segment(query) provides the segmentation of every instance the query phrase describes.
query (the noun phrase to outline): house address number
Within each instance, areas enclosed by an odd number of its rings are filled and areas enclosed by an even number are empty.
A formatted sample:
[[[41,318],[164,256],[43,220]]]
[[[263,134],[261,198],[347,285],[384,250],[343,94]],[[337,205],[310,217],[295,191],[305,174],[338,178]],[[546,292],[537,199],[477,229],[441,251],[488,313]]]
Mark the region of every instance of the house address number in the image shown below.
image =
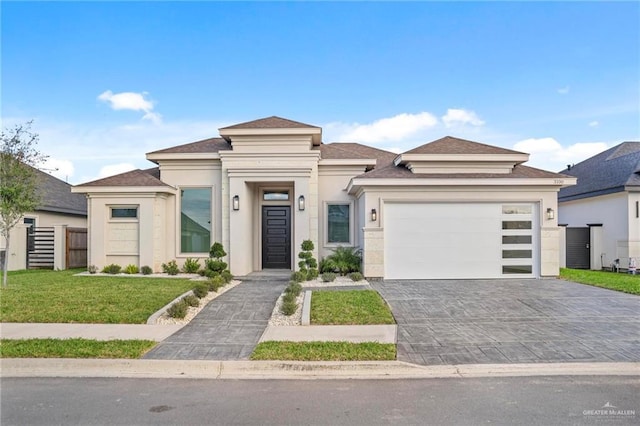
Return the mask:
[[[554,184],[564,184],[564,180],[562,179],[555,179],[554,182]]]

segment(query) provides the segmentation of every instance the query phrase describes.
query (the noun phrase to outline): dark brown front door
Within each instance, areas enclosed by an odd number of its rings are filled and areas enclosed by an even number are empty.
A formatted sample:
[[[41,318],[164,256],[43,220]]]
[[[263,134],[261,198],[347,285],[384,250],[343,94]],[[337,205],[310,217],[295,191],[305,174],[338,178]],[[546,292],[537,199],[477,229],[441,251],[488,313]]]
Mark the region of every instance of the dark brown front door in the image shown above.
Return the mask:
[[[263,206],[262,211],[262,269],[291,269],[291,245],[290,206]]]

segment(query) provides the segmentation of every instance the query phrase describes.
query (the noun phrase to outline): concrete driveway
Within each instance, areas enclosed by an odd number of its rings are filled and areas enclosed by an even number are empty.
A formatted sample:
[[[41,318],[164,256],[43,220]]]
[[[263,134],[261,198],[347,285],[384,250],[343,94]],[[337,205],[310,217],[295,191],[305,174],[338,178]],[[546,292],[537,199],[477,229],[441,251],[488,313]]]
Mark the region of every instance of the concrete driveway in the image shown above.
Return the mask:
[[[372,282],[372,286],[388,301],[398,323],[398,360],[424,365],[510,363],[640,361],[640,297],[604,289],[553,279],[522,279],[518,280],[413,280]]]

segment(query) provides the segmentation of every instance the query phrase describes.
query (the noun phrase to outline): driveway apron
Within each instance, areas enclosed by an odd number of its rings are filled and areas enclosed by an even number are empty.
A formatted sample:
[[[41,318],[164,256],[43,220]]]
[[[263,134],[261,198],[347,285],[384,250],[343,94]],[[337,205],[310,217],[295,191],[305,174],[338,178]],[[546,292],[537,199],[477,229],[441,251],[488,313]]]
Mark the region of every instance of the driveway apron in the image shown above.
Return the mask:
[[[372,282],[372,286],[388,301],[398,324],[398,360],[424,365],[566,362],[640,362],[640,297],[590,286],[554,279],[522,279],[518,280],[417,280]]]
[[[242,277],[242,283],[213,300],[187,325],[169,337],[145,355],[144,358],[152,359],[199,360],[244,360],[248,359],[266,328],[276,302],[288,283],[289,273],[286,274]]]

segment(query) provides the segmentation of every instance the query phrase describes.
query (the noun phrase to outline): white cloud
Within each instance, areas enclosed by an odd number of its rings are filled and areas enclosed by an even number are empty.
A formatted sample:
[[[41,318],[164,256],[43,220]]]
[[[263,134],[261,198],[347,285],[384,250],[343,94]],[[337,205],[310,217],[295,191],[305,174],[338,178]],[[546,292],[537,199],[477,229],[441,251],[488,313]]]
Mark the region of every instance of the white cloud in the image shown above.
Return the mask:
[[[568,86],[567,86],[557,89],[557,93],[562,94],[560,95],[565,95],[569,93],[570,91],[570,87]]]
[[[152,101],[145,99],[145,95],[149,94],[146,92],[139,93],[133,92],[123,92],[114,94],[111,90],[108,90],[99,95],[97,99],[107,103],[115,110],[126,110],[141,111],[145,113],[143,119],[148,120],[156,124],[161,123],[161,115],[153,111],[154,107],[154,103]]]
[[[446,114],[442,116],[442,120],[446,127],[452,127],[458,125],[464,125],[481,126],[486,123],[478,117],[474,111],[470,111],[462,109],[448,109]]]
[[[331,132],[337,130],[339,134],[338,138],[343,141],[354,141],[362,143],[378,143],[388,141],[399,141],[415,135],[422,131],[433,127],[438,124],[437,118],[428,112],[421,112],[416,114],[404,113],[396,115],[392,117],[379,119],[369,124],[363,124],[355,123],[351,124],[339,123],[331,123],[327,126]]]
[[[515,150],[531,154],[528,165],[553,171],[563,170],[569,164],[576,164],[605,150],[610,147],[606,143],[600,142],[578,143],[565,147],[553,138],[548,137],[544,138],[532,138],[520,141],[513,146]]]
[[[111,176],[115,175],[136,169],[137,167],[130,163],[118,163],[116,164],[112,164],[101,167],[100,172],[99,170],[98,178],[102,178]]]
[[[591,127],[597,127],[599,126],[599,122],[597,121],[592,121],[588,123],[588,126]]]

